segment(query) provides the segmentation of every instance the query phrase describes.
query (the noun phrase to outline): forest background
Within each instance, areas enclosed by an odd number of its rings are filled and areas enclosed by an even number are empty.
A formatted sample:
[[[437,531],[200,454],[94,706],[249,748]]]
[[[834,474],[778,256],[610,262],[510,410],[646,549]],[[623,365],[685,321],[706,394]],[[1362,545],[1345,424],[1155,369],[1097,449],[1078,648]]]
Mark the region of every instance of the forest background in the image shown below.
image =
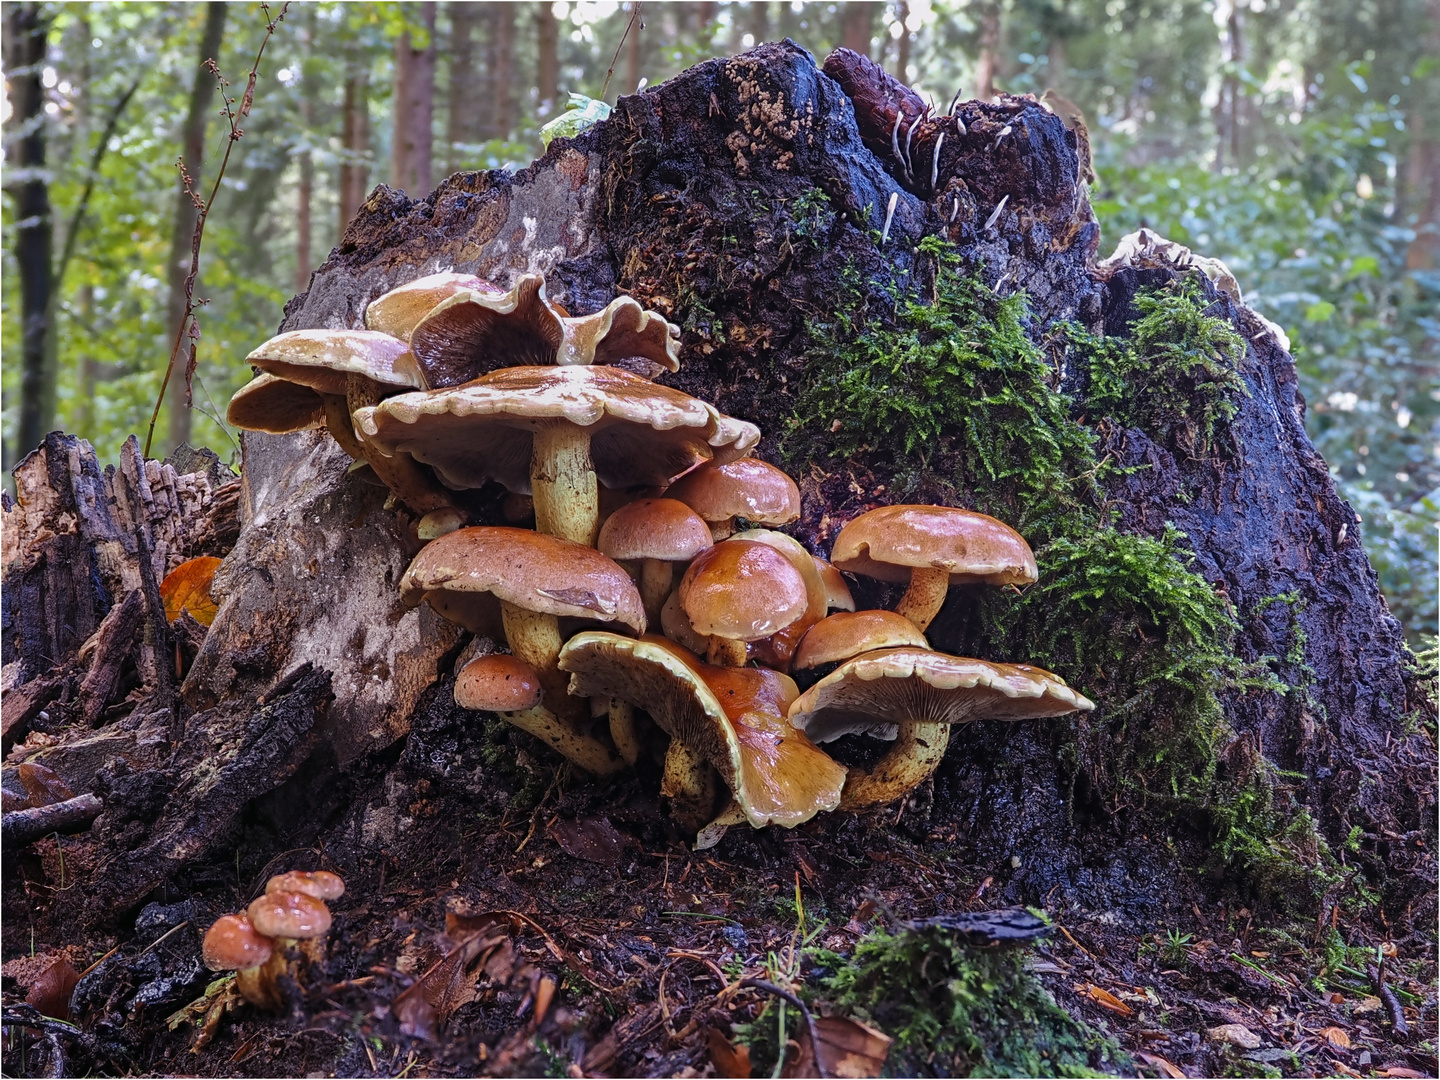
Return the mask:
[[[1414,644],[1437,628],[1436,533],[1440,493],[1440,0],[901,0],[885,3],[720,2],[646,3],[632,26],[630,5],[604,0],[516,3],[291,3],[266,48],[241,138],[232,144],[230,119],[244,101],[247,75],[280,3],[12,3],[4,5],[3,440],[6,470],[55,426],[80,434],[112,461],[128,433],[145,432],[184,313],[198,195],[208,195],[228,145],[232,154],[206,227],[199,280],[193,409],[173,383],[155,437],[161,452],[188,440],[239,466],[238,436],[221,421],[230,395],[252,375],[243,357],[277,328],[284,302],[306,285],[371,187],[384,181],[420,198],[452,170],[523,167],[542,151],[539,129],[566,109],[572,93],[613,100],[703,60],[788,36],[821,57],[840,44],[868,54],[944,109],[957,89],[967,98],[1055,90],[1085,114],[1095,158],[1094,202],[1107,255],[1121,235],[1143,225],[1229,264],[1251,305],[1289,333],[1309,408],[1307,428],[1353,506],[1385,594]]]

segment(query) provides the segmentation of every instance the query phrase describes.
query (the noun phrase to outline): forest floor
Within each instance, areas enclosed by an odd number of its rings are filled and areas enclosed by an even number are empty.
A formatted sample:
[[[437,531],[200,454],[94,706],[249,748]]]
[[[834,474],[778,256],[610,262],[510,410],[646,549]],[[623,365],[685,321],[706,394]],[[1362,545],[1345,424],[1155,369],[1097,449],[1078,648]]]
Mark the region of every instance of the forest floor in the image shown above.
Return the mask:
[[[740,980],[753,977],[797,990],[827,1013],[824,962],[806,948],[849,956],[875,926],[1001,906],[1010,864],[966,848],[962,831],[915,802],[879,815],[820,819],[792,831],[734,829],[715,849],[695,853],[668,829],[652,783],[587,784],[537,766],[524,813],[475,803],[406,769],[408,757],[376,777],[370,798],[305,849],[282,852],[237,882],[243,855],[195,868],[189,895],[178,885],[117,937],[75,931],[63,893],[80,888],[99,854],[81,838],[49,838],[8,859],[4,879],[4,946],[7,1002],[4,1075],[121,1074],[225,1076],[736,1075],[772,1073],[776,1009],[754,1024],[773,996]],[[1265,919],[1243,906],[1201,903],[1198,877],[1193,898],[1168,889],[1150,926],[1052,895],[1045,904],[1054,931],[1025,954],[1028,969],[1108,1052],[1091,1060],[1104,1071],[1157,1076],[1435,1076],[1435,941],[1401,940],[1383,966],[1383,998],[1365,968],[1379,959],[1383,927],[1348,924],[1336,894],[1318,930],[1330,947],[1315,948],[1316,923]],[[249,901],[271,873],[290,868],[340,869],[349,882],[322,952],[297,962],[286,1015],[263,1014],[198,965],[199,932],[214,918]],[[17,1023],[26,956],[59,953],[86,975],[75,995],[77,1033],[52,1025],[49,1040]],[[983,1063],[929,1054],[927,1073],[953,1076]],[[876,1075],[851,1059],[836,1075]],[[794,1062],[795,1045],[782,1075],[815,1075]],[[1393,1009],[1399,1009],[1410,1036],[1396,1034]]]

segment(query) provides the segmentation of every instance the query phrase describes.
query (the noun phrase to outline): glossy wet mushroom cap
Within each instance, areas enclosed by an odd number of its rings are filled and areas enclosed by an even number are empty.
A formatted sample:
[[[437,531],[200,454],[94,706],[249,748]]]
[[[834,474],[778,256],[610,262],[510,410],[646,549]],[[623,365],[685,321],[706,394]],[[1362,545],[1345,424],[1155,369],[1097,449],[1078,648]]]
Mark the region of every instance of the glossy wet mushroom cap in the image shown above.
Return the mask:
[[[470,661],[457,675],[454,696],[456,703],[465,709],[498,712],[511,712],[533,708],[541,703],[543,693],[539,675],[533,667],[515,656],[504,654],[493,654]]]
[[[327,933],[331,924],[331,915],[324,902],[310,895],[294,892],[278,892],[264,894],[250,904],[246,913],[251,923],[258,932],[273,938],[299,939],[320,937]]]
[[[345,888],[344,880],[338,875],[327,871],[291,871],[271,877],[267,882],[266,893],[289,892],[301,893],[322,900],[333,900],[343,895]]]
[[[869,610],[858,612],[841,612],[831,615],[812,626],[800,641],[792,665],[796,669],[804,670],[852,658],[866,652],[889,647],[910,646],[928,649],[929,644],[924,635],[907,619],[893,612],[878,610]]]
[[[730,535],[734,518],[739,517],[756,524],[771,526],[786,524],[797,519],[801,511],[800,493],[794,481],[780,469],[756,458],[744,458],[728,462],[713,462],[696,469],[675,483],[665,494],[685,503],[711,524],[717,539]]]
[[[856,611],[856,605],[847,583],[839,570],[830,562],[815,555],[814,559],[827,591],[827,609],[851,612]]]
[[[602,525],[597,542],[598,550],[616,560],[656,559],[666,561],[688,561],[713,545],[709,529],[701,518],[682,502],[669,498],[639,499],[619,508]]]
[[[769,636],[804,615],[810,602],[805,579],[785,555],[768,545],[752,541],[722,541],[699,556],[688,568],[678,588],[680,603],[696,633],[739,641],[752,641]]]
[[[202,957],[206,967],[213,971],[236,970],[256,967],[267,962],[273,953],[273,940],[256,930],[244,913],[222,916],[208,929],[202,942]]]

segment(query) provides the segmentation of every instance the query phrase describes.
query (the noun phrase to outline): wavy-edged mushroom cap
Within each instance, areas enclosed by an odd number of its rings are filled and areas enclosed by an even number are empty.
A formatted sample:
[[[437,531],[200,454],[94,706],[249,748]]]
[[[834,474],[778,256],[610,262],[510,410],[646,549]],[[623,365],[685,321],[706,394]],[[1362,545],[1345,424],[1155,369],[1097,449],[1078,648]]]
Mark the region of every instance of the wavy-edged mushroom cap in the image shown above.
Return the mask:
[[[255,930],[271,938],[299,939],[320,937],[327,933],[331,924],[331,915],[323,901],[304,893],[288,892],[276,892],[263,895],[250,903],[246,913]]]
[[[948,571],[951,585],[982,583],[994,585],[1032,584],[1039,578],[1034,555],[1023,537],[1008,525],[990,516],[957,508],[919,505],[894,505],[871,510],[849,522],[835,539],[830,560],[839,569],[891,582],[909,581],[912,569]]]
[[[409,340],[419,368],[432,389],[455,387],[498,369],[531,365],[555,365],[564,337],[561,315],[548,303],[542,274],[522,274],[508,291],[460,290],[440,302],[413,327]]]
[[[802,670],[844,660],[879,649],[903,646],[930,649],[927,639],[909,620],[893,612],[881,610],[869,610],[858,612],[838,612],[813,625],[799,642],[792,666]]]
[[[368,305],[365,312],[365,324],[368,329],[388,334],[408,343],[416,325],[440,303],[461,292],[474,292],[504,295],[505,290],[477,276],[452,272],[441,272],[423,277],[399,286],[382,295]]]
[[[709,528],[697,514],[682,502],[669,498],[647,498],[628,503],[612,513],[600,530],[596,546],[602,553],[616,560],[654,559],[668,561],[688,561],[714,545]]]
[[[754,425],[725,416],[707,403],[619,368],[598,366],[523,366],[496,371],[447,391],[401,394],[356,412],[357,428],[389,454],[400,450],[435,468],[445,482],[455,489],[478,488],[492,478],[511,490],[529,494],[533,435],[538,430],[566,422],[591,434],[589,453],[600,483],[612,488],[667,485],[706,459],[732,460],[756,445],[760,432]]]
[[[830,562],[817,556],[813,556],[816,565],[827,592],[827,609],[851,612],[856,611],[856,605],[848,586],[839,570]]]
[[[556,361],[563,365],[610,365],[629,369],[638,361],[647,369],[636,372],[647,376],[662,370],[675,371],[679,369],[679,328],[655,312],[647,310],[630,296],[620,296],[594,315],[563,319],[564,338]]]
[[[343,895],[345,888],[344,880],[338,875],[327,871],[289,871],[272,877],[267,881],[266,893],[290,892],[301,893],[322,900],[333,900]]]
[[[780,469],[756,458],[743,458],[727,462],[712,462],[697,469],[674,484],[665,494],[687,504],[709,523],[721,526],[728,536],[728,525],[737,515],[757,524],[780,525],[796,520],[801,512],[800,493],[795,481]]]
[[[283,434],[322,427],[325,421],[323,401],[318,393],[309,387],[267,374],[260,374],[234,394],[227,409],[227,421],[236,428],[275,434]]]
[[[682,647],[655,636],[632,639],[595,630],[576,635],[561,652],[560,667],[571,674],[570,694],[616,697],[645,709],[660,727],[715,767],[756,829],[772,823],[790,828],[838,805],[846,770],[793,728],[788,729],[783,716],[795,693],[794,684],[785,675],[759,668],[723,668],[705,664]]]
[[[678,590],[680,603],[696,633],[738,641],[753,641],[767,637],[805,615],[810,601],[805,579],[781,551],[760,542],[735,540],[718,543],[695,559],[686,571]]]
[[[222,916],[207,930],[202,943],[202,958],[207,968],[213,971],[236,970],[257,967],[270,959],[273,951],[273,939],[258,932],[245,913]]]
[[[311,388],[318,393],[345,395],[350,374],[363,375],[385,387],[400,389],[418,389],[425,384],[406,343],[388,334],[367,330],[303,330],[284,333],[267,340],[247,357],[246,362],[266,373]]]
[[[1061,677],[1032,666],[989,663],[913,647],[899,647],[866,653],[847,661],[800,696],[789,710],[790,722],[819,744],[847,734],[876,732],[887,738],[899,723],[957,724],[979,719],[1015,720],[1050,717],[1094,709],[1093,703],[1067,686]]]
[[[543,693],[539,675],[533,666],[512,655],[498,653],[477,658],[466,665],[457,676],[454,694],[455,703],[465,709],[498,712],[514,712],[532,708],[541,703]]]
[[[524,610],[550,615],[622,623],[641,633],[646,625],[638,589],[623,568],[599,551],[561,538],[507,526],[472,526],[456,530],[425,545],[400,580],[401,601],[415,607],[430,592],[489,593]]]

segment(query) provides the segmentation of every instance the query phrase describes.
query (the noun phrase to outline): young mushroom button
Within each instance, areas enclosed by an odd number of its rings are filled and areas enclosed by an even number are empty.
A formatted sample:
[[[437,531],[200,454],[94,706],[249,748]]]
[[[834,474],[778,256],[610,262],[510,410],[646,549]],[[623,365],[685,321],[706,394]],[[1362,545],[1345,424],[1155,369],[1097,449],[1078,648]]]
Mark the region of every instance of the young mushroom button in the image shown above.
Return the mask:
[[[642,560],[640,587],[648,622],[658,626],[661,608],[673,585],[673,563],[690,561],[712,545],[711,534],[705,522],[682,502],[667,498],[637,500],[619,508],[605,522],[598,535],[597,546],[602,553],[618,561]]]
[[[847,523],[834,542],[831,561],[841,570],[893,582],[909,581],[909,587],[895,609],[924,632],[942,606],[950,585],[981,583],[996,585],[1032,584],[1039,578],[1034,556],[1025,540],[1014,530],[991,516],[955,508],[917,505],[896,505],[872,510]]]
[[[803,616],[809,607],[810,599],[805,579],[785,555],[768,545],[752,541],[726,540],[705,551],[688,568],[678,589],[679,602],[696,633],[710,637],[710,662],[736,668],[746,663],[746,643],[768,637]]]
[[[455,702],[464,709],[505,713],[527,710],[540,705],[543,695],[539,675],[532,666],[512,655],[492,654],[478,658],[465,665],[457,676],[454,694]]]
[[[202,957],[206,966],[213,971],[236,970],[236,987],[247,1001],[262,1008],[279,1009],[282,1003],[277,980],[286,967],[283,951],[277,948],[273,939],[257,931],[245,913],[222,916],[207,930],[202,945]]]
[[[909,646],[928,649],[929,645],[924,635],[906,618],[893,612],[875,610],[856,612],[838,612],[813,625],[800,640],[792,665],[795,669],[806,670],[846,660],[866,652],[888,647]]]
[[[794,481],[781,470],[759,459],[744,458],[728,462],[715,461],[700,467],[680,480],[667,491],[667,496],[680,500],[693,509],[710,525],[716,541],[729,537],[734,531],[735,518],[741,517],[755,524],[771,526],[786,524],[797,519],[801,511],[800,493]]]

